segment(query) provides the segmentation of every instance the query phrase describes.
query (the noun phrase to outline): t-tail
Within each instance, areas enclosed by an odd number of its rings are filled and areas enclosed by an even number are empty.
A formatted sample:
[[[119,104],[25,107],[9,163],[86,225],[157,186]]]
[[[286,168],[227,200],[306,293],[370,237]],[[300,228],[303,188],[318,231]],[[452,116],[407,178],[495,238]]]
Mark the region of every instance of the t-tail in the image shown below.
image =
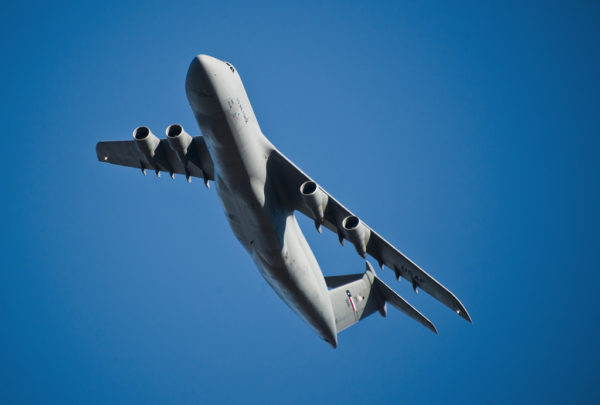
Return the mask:
[[[401,297],[380,279],[376,275],[368,260],[365,274],[355,274],[325,277],[328,288],[330,288],[329,295],[334,310],[337,334],[377,311],[385,318],[387,311],[387,302],[393,306],[432,331],[438,333],[433,323]]]

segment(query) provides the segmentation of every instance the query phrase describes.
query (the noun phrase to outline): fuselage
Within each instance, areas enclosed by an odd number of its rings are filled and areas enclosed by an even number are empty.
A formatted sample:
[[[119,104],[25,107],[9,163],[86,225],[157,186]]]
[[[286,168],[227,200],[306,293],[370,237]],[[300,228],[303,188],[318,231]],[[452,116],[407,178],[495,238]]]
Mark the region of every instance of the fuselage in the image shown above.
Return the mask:
[[[251,255],[264,278],[283,300],[335,348],[337,340],[334,314],[323,275],[313,253],[299,227],[293,212],[279,193],[277,173],[269,170],[269,159],[275,148],[262,133],[237,70],[230,64],[206,55],[198,55],[191,63],[186,80],[186,91],[188,99],[203,135],[215,167],[215,183],[230,225],[237,238]]]

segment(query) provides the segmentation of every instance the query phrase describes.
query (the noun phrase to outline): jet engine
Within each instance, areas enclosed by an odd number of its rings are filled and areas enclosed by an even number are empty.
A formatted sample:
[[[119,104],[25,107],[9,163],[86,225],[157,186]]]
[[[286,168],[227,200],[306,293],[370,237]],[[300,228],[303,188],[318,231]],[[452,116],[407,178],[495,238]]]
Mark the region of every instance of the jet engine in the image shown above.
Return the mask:
[[[348,216],[342,221],[342,225],[349,241],[353,243],[359,255],[365,258],[367,245],[371,235],[370,229],[363,224],[358,217],[354,216]]]
[[[137,147],[143,153],[147,160],[150,165],[155,165],[154,159],[156,150],[160,143],[160,141],[150,130],[150,129],[144,126],[141,126],[136,128],[133,132],[133,136]]]
[[[183,129],[181,125],[177,124],[173,124],[166,128],[166,133],[169,145],[173,151],[175,151],[181,162],[186,166],[188,149],[189,146],[192,142],[193,138]]]
[[[315,225],[318,231],[321,232],[321,226],[324,221],[324,214],[328,201],[328,195],[324,192],[321,189],[314,181],[305,181],[300,187],[300,192],[305,205],[313,214],[315,219]]]

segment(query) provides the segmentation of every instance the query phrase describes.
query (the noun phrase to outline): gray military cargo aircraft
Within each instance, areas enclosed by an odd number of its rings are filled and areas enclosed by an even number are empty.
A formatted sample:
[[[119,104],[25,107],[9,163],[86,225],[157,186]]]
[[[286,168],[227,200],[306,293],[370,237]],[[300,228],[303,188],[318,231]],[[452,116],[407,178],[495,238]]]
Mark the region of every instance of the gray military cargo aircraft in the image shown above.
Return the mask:
[[[237,70],[231,64],[206,55],[197,55],[190,64],[186,79],[186,95],[203,135],[192,137],[177,123],[166,128],[166,139],[158,139],[147,127],[141,126],[133,131],[134,140],[99,142],[96,147],[99,161],[141,169],[144,174],[153,169],[158,177],[163,172],[182,174],[190,181],[191,177],[202,178],[207,187],[214,180],[232,230],[254,260],[264,278],[280,297],[326,341],[335,349],[338,333],[378,310],[385,317],[387,302],[437,334],[435,326],[423,315],[402,298],[379,278],[368,261],[366,273],[325,277],[293,214],[298,211],[314,220],[318,232],[323,227],[337,233],[340,243],[351,242],[360,256],[366,258],[367,254],[374,258],[382,269],[386,266],[393,270],[397,279],[406,278],[416,290],[422,289],[471,323],[471,318],[463,305],[450,291],[409,259],[330,195],[288,159],[263,135]]]

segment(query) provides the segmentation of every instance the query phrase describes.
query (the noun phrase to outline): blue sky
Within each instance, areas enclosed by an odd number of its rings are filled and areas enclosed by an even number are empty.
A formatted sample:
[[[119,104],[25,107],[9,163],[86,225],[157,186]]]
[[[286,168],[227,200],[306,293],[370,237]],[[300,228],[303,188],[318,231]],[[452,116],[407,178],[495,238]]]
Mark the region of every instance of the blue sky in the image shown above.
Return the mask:
[[[1,3],[0,8],[0,70],[3,80],[0,114],[4,136],[0,273],[0,403],[383,403],[600,402],[597,286],[600,281],[598,261],[600,62],[599,2],[434,3],[354,2],[288,4],[244,2],[132,3],[107,1],[94,3]],[[167,125],[179,121],[192,135],[200,134],[184,94],[184,78],[190,60],[201,52],[232,62],[238,68],[265,135],[334,196],[454,292],[468,308],[474,323],[470,325],[425,294],[414,294],[407,283],[396,284],[389,269],[380,275],[435,323],[440,333],[435,335],[397,311],[390,310],[387,320],[375,315],[339,335],[339,348],[333,351],[274,294],[231,233],[214,189],[207,192],[201,182],[141,175],[139,171],[97,163],[94,148],[98,140],[129,139],[135,126],[147,125],[160,137]],[[351,246],[340,247],[334,234],[317,234],[308,220],[299,219],[325,274],[362,272],[364,265]]]

